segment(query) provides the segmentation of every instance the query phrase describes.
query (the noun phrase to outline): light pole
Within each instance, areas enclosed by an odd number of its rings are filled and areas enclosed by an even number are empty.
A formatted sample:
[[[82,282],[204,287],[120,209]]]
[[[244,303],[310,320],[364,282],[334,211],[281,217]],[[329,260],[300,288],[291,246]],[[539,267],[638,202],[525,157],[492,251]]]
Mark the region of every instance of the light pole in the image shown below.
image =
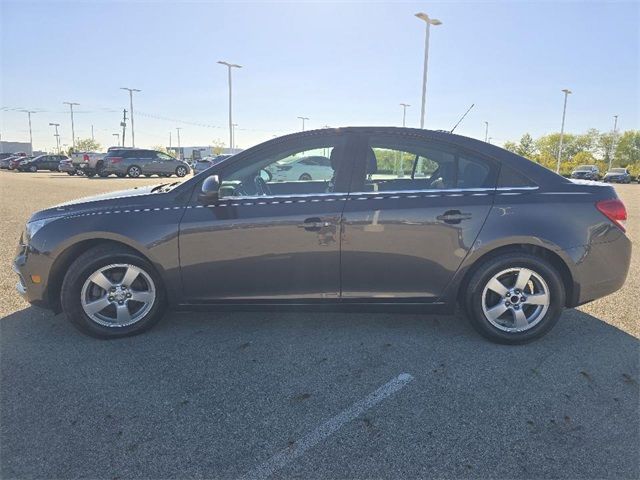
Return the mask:
[[[92,141],[95,141],[94,132],[94,127],[95,126],[91,125],[91,133]]]
[[[72,132],[72,147],[75,151],[75,140],[74,123],[73,106],[76,105],[80,105],[79,103],[73,102],[63,102],[63,104],[65,104],[69,105],[70,109],[71,122]]]
[[[135,143],[134,122],[133,97],[133,92],[141,92],[141,90],[133,88],[121,87],[120,88],[120,89],[125,90],[129,92],[130,100],[130,111],[131,129],[132,147],[135,147]]]
[[[563,89],[562,92],[564,92],[564,104],[563,111],[561,128],[559,144],[556,173],[559,174],[560,168],[561,159],[563,144],[564,129],[566,112],[567,101],[568,95],[572,93],[569,89]]]
[[[485,142],[488,142],[488,138],[489,122],[487,121],[485,121]]]
[[[400,104],[403,108],[403,113],[402,126],[405,127],[406,125],[406,110],[410,105],[411,104],[401,103]]]
[[[30,140],[30,154],[33,154],[32,132],[31,114],[33,113],[37,113],[36,111],[24,110],[22,110],[22,112],[27,113],[28,117],[29,130]]]
[[[216,63],[226,66],[228,69],[228,76],[229,110],[229,117],[228,121],[229,125],[229,133],[230,137],[229,144],[231,150],[233,150],[234,139],[233,138],[233,132],[232,109],[232,74],[231,72],[232,68],[242,68],[242,66],[224,61],[219,61]]]
[[[232,146],[232,154],[235,149],[235,130],[238,125],[237,123],[233,123],[232,126],[233,130],[233,134],[232,136],[234,144]]]
[[[422,101],[421,112],[420,129],[424,128],[425,113],[426,101],[426,84],[427,80],[428,58],[429,42],[430,26],[433,25],[435,26],[443,24],[440,20],[431,18],[425,13],[418,13],[414,15],[426,23],[425,46],[424,63],[422,87]]]
[[[304,133],[305,129],[305,121],[310,119],[307,117],[298,116],[298,117],[296,118],[301,119],[302,123],[302,130]]]
[[[54,138],[55,137],[56,137],[57,153],[60,154],[60,147],[59,136],[58,127],[61,125],[57,123],[49,123],[49,126],[54,126],[55,130]]]
[[[615,149],[617,137],[617,125],[618,115],[614,115],[614,119],[613,136],[611,146],[611,152],[609,158],[609,162],[608,169],[611,171],[613,158],[615,154]]]
[[[177,150],[178,158],[182,160],[181,150],[180,139],[180,130],[183,128],[179,127],[176,127],[177,133],[177,146],[178,152]]]
[[[120,146],[120,134],[118,133],[112,133],[112,136],[116,137],[116,141],[117,141],[116,145],[119,146]]]

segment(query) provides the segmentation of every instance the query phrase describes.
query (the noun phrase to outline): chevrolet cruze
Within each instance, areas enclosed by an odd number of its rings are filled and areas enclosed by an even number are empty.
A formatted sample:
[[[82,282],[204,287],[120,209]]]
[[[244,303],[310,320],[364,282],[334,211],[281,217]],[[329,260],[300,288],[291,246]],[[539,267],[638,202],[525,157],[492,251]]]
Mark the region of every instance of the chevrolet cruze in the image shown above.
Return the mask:
[[[610,185],[568,180],[539,165],[493,145],[449,133],[411,129],[363,127],[309,131],[271,140],[238,154],[184,182],[146,187],[77,200],[35,213],[25,227],[14,264],[19,290],[30,303],[64,312],[76,328],[102,339],[137,334],[151,328],[169,307],[273,306],[277,305],[354,307],[373,304],[379,308],[408,307],[426,312],[451,312],[460,303],[474,327],[490,340],[506,343],[523,343],[544,335],[556,324],[564,308],[580,305],[616,291],[625,283],[632,246],[625,233],[626,210]],[[278,180],[268,171],[303,157],[326,158],[333,174],[327,177]]]

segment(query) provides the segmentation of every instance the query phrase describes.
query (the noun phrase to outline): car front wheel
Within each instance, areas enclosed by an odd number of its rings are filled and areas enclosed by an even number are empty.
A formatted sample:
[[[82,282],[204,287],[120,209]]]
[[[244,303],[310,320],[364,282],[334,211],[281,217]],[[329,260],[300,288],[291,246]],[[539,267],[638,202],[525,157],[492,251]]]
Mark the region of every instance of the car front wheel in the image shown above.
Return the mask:
[[[182,166],[178,166],[175,172],[178,177],[183,177],[187,174],[187,170],[186,167]]]
[[[104,245],[92,249],[79,256],[70,267],[64,279],[61,292],[61,301],[63,309],[71,323],[81,331],[97,338],[115,338],[139,334],[155,325],[164,314],[165,298],[161,280],[153,268],[144,258],[124,247],[109,245]]]
[[[142,173],[141,170],[138,166],[130,166],[127,170],[127,175],[132,178],[136,178],[140,177]]]
[[[495,342],[509,344],[527,343],[544,335],[557,323],[565,304],[565,289],[560,275],[556,269],[545,259],[522,253],[511,253],[490,259],[477,266],[467,288],[465,304],[472,325],[485,337]]]

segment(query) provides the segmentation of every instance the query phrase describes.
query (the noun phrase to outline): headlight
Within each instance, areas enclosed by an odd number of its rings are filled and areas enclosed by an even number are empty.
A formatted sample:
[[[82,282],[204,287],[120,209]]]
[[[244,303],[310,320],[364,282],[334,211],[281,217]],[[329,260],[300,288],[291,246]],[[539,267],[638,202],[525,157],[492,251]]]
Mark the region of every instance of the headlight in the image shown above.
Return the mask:
[[[49,218],[28,222],[25,227],[23,238],[27,244],[39,230],[47,224],[61,217],[52,217]]]

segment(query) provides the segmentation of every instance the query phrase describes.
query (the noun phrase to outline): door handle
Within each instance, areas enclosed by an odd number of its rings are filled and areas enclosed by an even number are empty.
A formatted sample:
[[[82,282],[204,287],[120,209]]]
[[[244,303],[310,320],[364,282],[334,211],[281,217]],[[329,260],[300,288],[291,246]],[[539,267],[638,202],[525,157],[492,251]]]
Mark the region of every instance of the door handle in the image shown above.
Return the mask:
[[[439,221],[450,224],[459,224],[463,220],[467,220],[472,218],[472,215],[468,213],[463,213],[458,210],[449,210],[443,214],[436,217]]]
[[[299,228],[303,228],[308,231],[319,231],[321,228],[330,226],[330,222],[324,221],[318,217],[312,217],[304,220],[303,224],[298,225]]]

